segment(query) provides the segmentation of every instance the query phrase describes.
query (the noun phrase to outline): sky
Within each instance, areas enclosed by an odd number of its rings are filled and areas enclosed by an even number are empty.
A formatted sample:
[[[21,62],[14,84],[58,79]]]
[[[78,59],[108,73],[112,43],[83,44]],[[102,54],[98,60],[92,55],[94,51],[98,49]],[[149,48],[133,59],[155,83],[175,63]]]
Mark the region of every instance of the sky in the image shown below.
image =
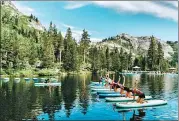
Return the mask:
[[[158,38],[165,41],[169,40],[172,41],[178,41],[178,1],[156,1],[158,2],[150,1],[13,1],[13,3],[17,8],[21,12],[27,15],[33,14],[39,19],[43,26],[44,26],[48,29],[50,21],[57,26],[58,30],[62,32],[63,36],[64,36],[68,27],[72,28],[72,34],[75,39],[78,40],[80,39],[83,29],[88,30],[92,42],[102,41],[101,40],[110,36],[115,36],[118,34],[124,33],[128,34],[132,36],[149,36],[153,35]]]

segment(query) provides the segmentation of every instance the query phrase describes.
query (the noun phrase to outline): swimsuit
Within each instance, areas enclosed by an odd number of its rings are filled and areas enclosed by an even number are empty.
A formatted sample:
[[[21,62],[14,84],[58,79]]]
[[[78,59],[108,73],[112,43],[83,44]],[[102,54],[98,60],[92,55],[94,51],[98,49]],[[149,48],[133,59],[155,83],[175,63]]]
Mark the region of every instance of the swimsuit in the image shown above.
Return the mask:
[[[138,98],[145,98],[145,94],[141,91],[137,89],[135,93],[136,94],[140,97]],[[132,90],[133,95],[134,94],[134,90]]]

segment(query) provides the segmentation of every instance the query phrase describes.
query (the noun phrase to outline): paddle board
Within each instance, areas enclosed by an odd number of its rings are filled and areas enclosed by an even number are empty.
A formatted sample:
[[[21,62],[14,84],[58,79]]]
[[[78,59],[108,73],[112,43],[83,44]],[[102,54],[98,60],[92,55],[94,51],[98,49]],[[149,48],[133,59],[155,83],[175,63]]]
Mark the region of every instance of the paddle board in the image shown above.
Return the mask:
[[[108,88],[91,88],[92,91],[110,91],[110,89]],[[113,90],[112,88],[111,90]]]
[[[111,102],[117,102],[130,101],[134,101],[133,98],[123,97],[114,97],[112,98],[105,98],[106,101]],[[150,96],[145,96],[146,101],[147,100],[152,99],[152,97]],[[135,96],[135,100],[137,100],[138,96]]]
[[[61,83],[35,83],[35,86],[61,86]]]
[[[116,97],[125,96],[125,94],[120,95],[122,94],[118,93],[115,93],[117,94],[99,94],[99,97]]]
[[[123,103],[125,102],[121,103],[116,103],[116,106],[122,108],[128,108],[143,107],[148,107],[162,105],[167,104],[167,101],[165,100],[147,100],[149,101],[142,103],[144,104],[137,103],[136,101],[134,102],[127,102]]]

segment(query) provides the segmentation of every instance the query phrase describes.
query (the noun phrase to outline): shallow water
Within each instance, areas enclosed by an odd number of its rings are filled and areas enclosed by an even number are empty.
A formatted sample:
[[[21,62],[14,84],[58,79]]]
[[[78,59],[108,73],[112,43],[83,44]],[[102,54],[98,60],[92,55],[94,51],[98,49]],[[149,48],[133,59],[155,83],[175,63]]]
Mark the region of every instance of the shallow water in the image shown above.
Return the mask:
[[[58,77],[59,82],[61,82],[61,87],[35,87],[33,81],[26,81],[21,79],[20,83],[14,83],[13,78],[11,78],[9,82],[5,83],[1,81],[0,84],[0,120],[7,120],[11,119],[16,120],[29,119],[36,118],[42,120],[76,120],[74,119],[83,120],[131,120],[141,119],[146,120],[178,120],[178,75],[167,74],[165,75],[150,75],[144,74],[140,75],[136,74],[137,75],[130,75],[126,76],[126,81],[125,85],[129,87],[133,87],[136,77],[138,80],[138,87],[147,95],[151,95],[155,99],[163,99],[168,101],[168,105],[154,107],[150,107],[142,109],[133,109],[123,110],[115,107],[114,103],[105,102],[104,98],[99,98],[95,95],[91,93],[89,86],[91,80],[98,81],[98,75],[74,75],[63,77]],[[116,74],[116,79],[118,76]]]

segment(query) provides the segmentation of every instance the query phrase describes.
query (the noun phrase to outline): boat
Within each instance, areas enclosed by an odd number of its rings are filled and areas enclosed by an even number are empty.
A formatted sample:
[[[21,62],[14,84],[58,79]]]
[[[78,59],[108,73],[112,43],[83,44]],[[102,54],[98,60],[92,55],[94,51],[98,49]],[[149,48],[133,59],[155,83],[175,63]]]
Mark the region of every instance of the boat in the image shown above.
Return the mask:
[[[20,82],[20,78],[15,78],[14,81],[15,83],[19,83]]]
[[[3,78],[3,82],[5,83],[9,82],[9,78]]]
[[[134,101],[133,98],[123,97],[113,97],[111,98],[105,98],[106,101],[111,102],[119,102],[130,101]],[[145,100],[148,100],[153,98],[150,96],[145,96]],[[138,96],[137,97],[136,95],[135,100],[137,100]]]
[[[30,78],[24,78],[25,81],[30,81]]]
[[[116,106],[122,108],[130,108],[145,107],[149,107],[163,105],[167,104],[167,101],[165,100],[148,100],[148,101],[141,104],[136,102],[137,101],[133,102],[130,102],[116,103]]]
[[[115,93],[117,94],[99,94],[99,97],[118,97],[125,96],[125,94]]]
[[[33,85],[38,86],[61,86],[61,83],[36,83]]]

